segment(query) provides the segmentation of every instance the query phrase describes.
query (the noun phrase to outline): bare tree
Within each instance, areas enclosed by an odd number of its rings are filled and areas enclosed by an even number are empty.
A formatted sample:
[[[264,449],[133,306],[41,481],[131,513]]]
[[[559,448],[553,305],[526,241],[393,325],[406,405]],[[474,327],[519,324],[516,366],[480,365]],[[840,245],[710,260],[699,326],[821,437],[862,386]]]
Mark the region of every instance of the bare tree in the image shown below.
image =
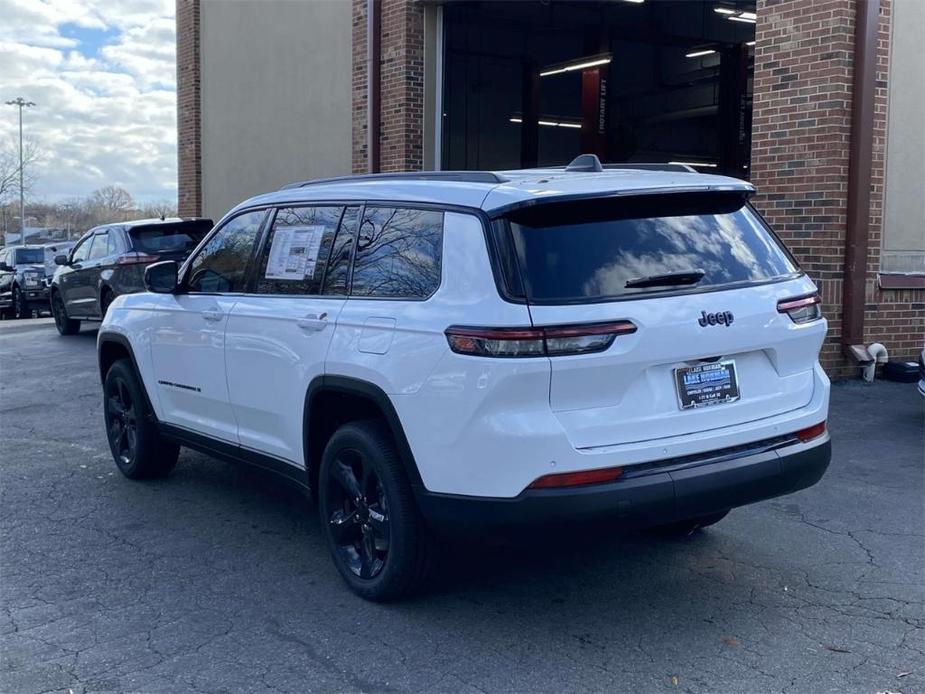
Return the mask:
[[[143,204],[140,208],[139,212],[141,218],[160,218],[173,217],[177,216],[177,207],[175,203],[165,200]]]
[[[126,220],[134,208],[134,200],[129,192],[118,186],[110,185],[92,192],[89,202],[98,214],[100,223],[122,221]]]
[[[0,145],[0,204],[11,200],[19,195],[19,153],[18,144],[11,140],[10,142]],[[35,177],[33,164],[37,163],[41,157],[36,143],[32,141],[25,141],[23,147],[23,185],[24,193],[28,193],[35,181]]]

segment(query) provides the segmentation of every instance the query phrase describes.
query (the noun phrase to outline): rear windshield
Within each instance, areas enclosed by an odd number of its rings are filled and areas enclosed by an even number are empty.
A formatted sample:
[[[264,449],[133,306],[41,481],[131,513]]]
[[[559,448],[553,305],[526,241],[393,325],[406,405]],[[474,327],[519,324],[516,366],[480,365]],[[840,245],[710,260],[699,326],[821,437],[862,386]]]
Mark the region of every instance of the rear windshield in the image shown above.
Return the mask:
[[[134,250],[144,253],[156,254],[175,253],[188,253],[192,251],[211,229],[213,223],[209,220],[197,220],[175,224],[165,224],[134,227],[129,230]]]
[[[44,252],[42,248],[32,248],[30,249],[16,249],[14,264],[44,264]]]
[[[591,302],[642,295],[695,290],[731,284],[773,280],[799,274],[799,268],[740,194],[711,193],[707,194],[656,195],[544,204],[508,216],[525,296],[536,303]]]

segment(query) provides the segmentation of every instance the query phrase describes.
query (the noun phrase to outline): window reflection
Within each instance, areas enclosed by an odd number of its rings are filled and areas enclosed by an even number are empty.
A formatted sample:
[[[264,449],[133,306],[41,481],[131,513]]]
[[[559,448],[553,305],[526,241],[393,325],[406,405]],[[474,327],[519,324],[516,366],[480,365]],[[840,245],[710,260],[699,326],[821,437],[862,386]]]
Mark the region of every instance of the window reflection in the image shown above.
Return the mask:
[[[427,298],[440,284],[443,226],[443,214],[439,211],[384,208],[367,208],[359,233],[354,267],[351,293],[355,296],[418,298]]]
[[[706,274],[696,287],[721,285],[735,282],[765,280],[793,273],[796,269],[776,242],[746,206],[735,212],[723,214],[687,215],[600,221],[535,228],[515,223],[511,224],[520,263],[524,273],[528,297],[539,300],[597,299],[666,290],[665,286],[650,288],[625,288],[627,280],[678,272],[701,270]]]
[[[195,257],[191,263],[187,281],[187,286],[190,291],[216,293],[244,291],[247,267],[258,232],[267,212],[263,210],[240,215],[234,218],[218,231]]]
[[[325,265],[328,261],[338,224],[344,211],[343,207],[320,206],[314,207],[282,208],[278,211],[270,234],[264,246],[258,268],[256,293],[272,294],[318,295],[321,291]],[[270,266],[270,258],[274,251],[274,241],[277,245],[289,242],[293,235],[301,233],[303,237],[317,233],[316,245],[308,249],[296,248],[275,248],[276,254],[288,250],[293,254],[297,251],[307,250],[297,272],[290,277],[282,278],[273,273],[277,269]]]

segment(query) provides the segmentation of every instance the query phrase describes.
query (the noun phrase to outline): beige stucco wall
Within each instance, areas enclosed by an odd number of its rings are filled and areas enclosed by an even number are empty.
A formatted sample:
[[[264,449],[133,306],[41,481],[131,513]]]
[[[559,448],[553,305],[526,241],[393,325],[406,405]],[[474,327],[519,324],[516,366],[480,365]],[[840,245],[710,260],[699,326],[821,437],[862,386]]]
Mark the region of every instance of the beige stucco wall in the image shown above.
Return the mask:
[[[885,272],[925,272],[925,40],[925,0],[895,0],[892,4],[892,28],[890,64],[883,243],[881,270]]]
[[[352,57],[351,8],[350,0],[203,0],[201,7],[201,69],[203,214],[217,220],[230,208],[244,199],[299,179],[349,174],[351,166],[351,61]]]

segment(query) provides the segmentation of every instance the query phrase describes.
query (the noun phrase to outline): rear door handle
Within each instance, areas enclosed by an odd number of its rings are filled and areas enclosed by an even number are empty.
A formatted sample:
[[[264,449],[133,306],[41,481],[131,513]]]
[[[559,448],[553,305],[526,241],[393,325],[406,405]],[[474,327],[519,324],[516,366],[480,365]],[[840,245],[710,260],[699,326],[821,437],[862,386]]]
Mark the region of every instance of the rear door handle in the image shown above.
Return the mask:
[[[327,325],[327,312],[319,314],[309,314],[302,318],[296,319],[296,324],[303,330],[311,332],[317,332],[323,330]]]
[[[212,309],[208,309],[201,312],[201,316],[206,320],[212,322],[216,322],[221,320],[224,315],[221,311]]]

